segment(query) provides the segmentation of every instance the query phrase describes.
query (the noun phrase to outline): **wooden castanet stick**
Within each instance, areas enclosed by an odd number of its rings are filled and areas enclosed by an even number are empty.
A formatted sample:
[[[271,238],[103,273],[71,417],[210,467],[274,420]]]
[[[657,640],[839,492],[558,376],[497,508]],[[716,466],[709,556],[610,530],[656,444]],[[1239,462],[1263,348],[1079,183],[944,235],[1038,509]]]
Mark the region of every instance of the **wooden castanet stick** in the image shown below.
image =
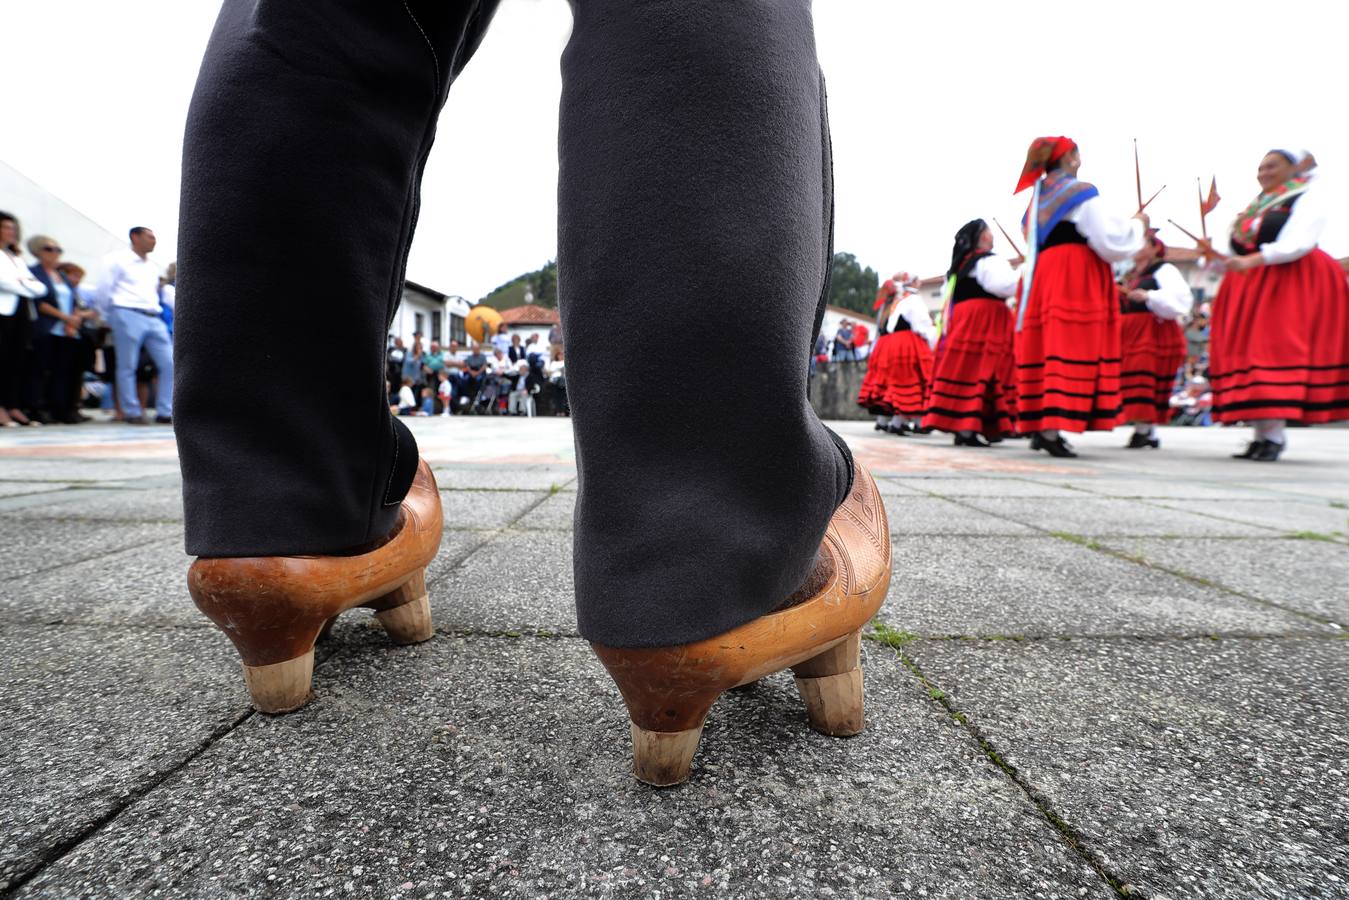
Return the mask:
[[[1196,243],[1197,247],[1206,255],[1210,255],[1218,259],[1229,259],[1228,255],[1214,249],[1210,241],[1206,238],[1199,237],[1190,232],[1172,219],[1168,219],[1167,221]]]

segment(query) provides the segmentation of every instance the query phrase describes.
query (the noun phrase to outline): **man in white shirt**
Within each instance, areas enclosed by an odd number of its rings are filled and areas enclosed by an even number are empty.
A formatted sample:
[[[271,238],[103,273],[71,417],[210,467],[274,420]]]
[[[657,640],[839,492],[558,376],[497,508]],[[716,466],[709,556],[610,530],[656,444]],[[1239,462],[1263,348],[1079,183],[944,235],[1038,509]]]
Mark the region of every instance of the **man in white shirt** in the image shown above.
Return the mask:
[[[122,409],[129,424],[144,424],[144,418],[136,388],[136,375],[142,348],[148,352],[158,371],[157,395],[155,401],[156,423],[166,424],[172,421],[173,364],[172,345],[160,301],[160,269],[147,257],[157,244],[154,233],[146,227],[134,227],[129,232],[130,248],[110,255],[104,261],[97,288],[100,304],[109,313],[116,356],[115,384]]]

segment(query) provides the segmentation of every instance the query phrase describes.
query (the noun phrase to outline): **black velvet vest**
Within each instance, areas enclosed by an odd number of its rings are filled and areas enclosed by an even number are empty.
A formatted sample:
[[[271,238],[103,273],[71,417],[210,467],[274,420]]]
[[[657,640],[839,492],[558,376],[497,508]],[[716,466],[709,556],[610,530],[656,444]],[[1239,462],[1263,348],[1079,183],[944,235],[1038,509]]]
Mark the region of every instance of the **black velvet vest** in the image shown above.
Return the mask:
[[[980,284],[972,273],[980,260],[993,255],[990,251],[973,255],[961,268],[957,274],[951,297],[952,305],[968,300],[994,300],[1000,302],[1004,299],[991,294]]]
[[[1264,212],[1254,246],[1248,245],[1240,241],[1234,236],[1231,241],[1233,250],[1240,255],[1246,255],[1257,252],[1260,247],[1276,240],[1291,214],[1293,207],[1302,194],[1298,194]]]
[[[1137,279],[1132,281],[1132,289],[1139,289],[1147,291],[1158,290],[1160,286],[1156,278],[1155,274],[1166,261],[1158,259],[1154,261]],[[1150,312],[1145,302],[1131,301],[1121,291],[1121,313],[1126,314],[1134,314]]]
[[[1087,244],[1087,240],[1079,231],[1074,223],[1065,220],[1058,223],[1041,242],[1040,253],[1053,247],[1068,244]]]

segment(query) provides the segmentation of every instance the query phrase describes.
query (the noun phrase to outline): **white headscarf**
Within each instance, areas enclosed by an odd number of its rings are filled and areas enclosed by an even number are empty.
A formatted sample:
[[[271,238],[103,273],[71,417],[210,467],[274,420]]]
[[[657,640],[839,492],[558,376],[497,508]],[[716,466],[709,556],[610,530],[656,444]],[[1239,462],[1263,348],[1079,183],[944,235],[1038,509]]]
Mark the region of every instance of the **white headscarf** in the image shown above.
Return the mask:
[[[1317,163],[1312,153],[1305,148],[1297,149],[1288,149],[1276,147],[1267,152],[1280,154],[1290,161],[1299,172],[1308,172],[1316,167]]]

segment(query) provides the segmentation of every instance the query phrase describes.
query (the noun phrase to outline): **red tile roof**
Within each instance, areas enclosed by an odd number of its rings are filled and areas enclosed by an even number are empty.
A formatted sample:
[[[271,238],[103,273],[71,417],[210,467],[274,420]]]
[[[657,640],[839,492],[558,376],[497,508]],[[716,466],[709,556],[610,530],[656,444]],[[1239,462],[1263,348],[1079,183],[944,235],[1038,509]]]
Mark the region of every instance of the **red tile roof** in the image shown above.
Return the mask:
[[[544,307],[534,304],[526,304],[520,306],[500,311],[502,321],[508,325],[553,325],[560,324],[559,312],[553,308]]]

